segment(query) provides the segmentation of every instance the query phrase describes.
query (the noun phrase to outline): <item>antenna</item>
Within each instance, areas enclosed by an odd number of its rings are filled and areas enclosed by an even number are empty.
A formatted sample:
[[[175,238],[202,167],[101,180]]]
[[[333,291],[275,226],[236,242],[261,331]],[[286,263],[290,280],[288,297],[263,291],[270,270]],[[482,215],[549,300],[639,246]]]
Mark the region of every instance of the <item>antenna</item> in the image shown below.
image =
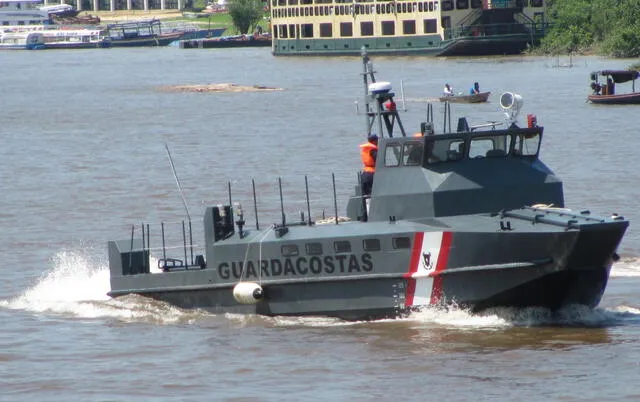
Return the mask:
[[[180,182],[178,178],[172,158],[169,148],[167,143],[165,143],[165,147],[167,152],[170,163],[174,177],[176,181],[182,201],[189,221],[191,220],[190,214],[187,205],[183,192]]]

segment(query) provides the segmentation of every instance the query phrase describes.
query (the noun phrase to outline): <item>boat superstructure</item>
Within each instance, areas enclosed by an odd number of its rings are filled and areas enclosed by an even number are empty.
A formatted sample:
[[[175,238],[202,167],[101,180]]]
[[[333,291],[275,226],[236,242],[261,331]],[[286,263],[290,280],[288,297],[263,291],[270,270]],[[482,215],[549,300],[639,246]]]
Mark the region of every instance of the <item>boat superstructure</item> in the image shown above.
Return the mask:
[[[517,112],[522,106],[522,97],[511,93],[502,94],[500,102],[510,117],[504,126],[471,125],[462,117],[455,132],[449,128],[436,135],[431,107],[417,134],[405,132],[390,84],[377,81],[367,53],[363,52],[363,83],[366,91],[363,113],[367,128],[365,134],[381,133],[371,195],[364,195],[359,179],[348,201],[346,219],[338,215],[335,184],[333,190],[335,214],[323,221],[313,218],[305,176],[307,210],[294,219],[286,215],[280,186],[281,221],[271,225],[260,224],[254,181],[252,208],[246,209],[234,201],[231,183],[223,193],[223,201],[204,210],[204,244],[196,247],[192,240],[192,223],[190,218],[171,231],[163,224],[151,231],[150,225],[132,226],[129,237],[108,243],[111,288],[111,297],[135,293],[187,308],[201,308],[217,313],[251,313],[269,315],[324,315],[357,320],[401,315],[423,306],[455,304],[477,310],[500,306],[511,307],[539,306],[555,310],[573,304],[597,306],[604,292],[616,251],[629,222],[620,216],[598,217],[585,210],[571,210],[565,207],[562,182],[539,158],[543,129],[531,114],[525,127],[517,125]]]
[[[419,54],[439,56],[513,54],[522,52],[527,46],[536,44],[545,33],[547,25],[545,0],[437,0],[421,1],[401,0],[397,1],[365,0],[356,2],[336,0],[271,0],[271,21],[273,28],[273,54],[278,55],[358,55],[363,46],[372,54]]]
[[[42,0],[6,0],[1,2],[0,3],[0,26],[29,25],[38,25],[50,23],[50,17],[48,11],[38,9],[42,4]]]

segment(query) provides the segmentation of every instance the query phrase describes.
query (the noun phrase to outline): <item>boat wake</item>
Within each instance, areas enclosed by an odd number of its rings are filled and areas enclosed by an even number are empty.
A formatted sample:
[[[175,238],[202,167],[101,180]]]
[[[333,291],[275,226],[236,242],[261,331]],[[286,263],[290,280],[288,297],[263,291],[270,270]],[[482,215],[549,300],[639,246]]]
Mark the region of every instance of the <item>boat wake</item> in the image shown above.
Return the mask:
[[[106,265],[95,260],[88,255],[88,250],[82,251],[61,251],[50,259],[51,268],[41,276],[35,285],[27,289],[15,298],[0,301],[0,307],[39,313],[67,316],[87,319],[110,318],[123,321],[148,322],[161,324],[184,323],[196,319],[206,313],[194,310],[182,310],[166,303],[135,295],[130,295],[114,299],[108,296],[109,286],[109,271]]]
[[[90,319],[113,319],[126,322],[146,322],[159,324],[190,323],[216,316],[201,310],[184,310],[162,302],[136,295],[128,295],[114,299],[108,296],[109,286],[109,270],[105,263],[92,258],[88,250],[62,251],[51,258],[49,270],[42,274],[37,283],[12,299],[0,300],[0,307],[39,313]],[[578,306],[555,313],[542,309],[515,309],[511,308],[487,310],[481,313],[474,313],[458,308],[424,308],[405,318],[380,320],[375,323],[403,322],[433,325],[447,327],[477,329],[481,328],[492,329],[519,326],[559,326],[604,327],[640,323],[640,306],[621,306],[591,309]],[[264,317],[234,314],[226,314],[219,316],[236,326],[315,327],[347,326],[362,325],[362,321],[350,322],[328,317]],[[612,269],[612,277],[640,277],[640,258],[624,257]]]

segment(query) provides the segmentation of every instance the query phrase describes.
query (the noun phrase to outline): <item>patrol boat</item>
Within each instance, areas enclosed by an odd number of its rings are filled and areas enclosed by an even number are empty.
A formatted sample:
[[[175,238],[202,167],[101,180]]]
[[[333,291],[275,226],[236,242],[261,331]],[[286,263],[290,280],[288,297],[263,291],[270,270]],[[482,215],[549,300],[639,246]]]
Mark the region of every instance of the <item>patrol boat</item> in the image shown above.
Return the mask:
[[[562,182],[539,158],[543,129],[532,115],[527,116],[527,127],[517,126],[517,112],[522,105],[522,97],[508,92],[499,98],[510,119],[498,128],[495,123],[471,126],[461,117],[456,131],[433,133],[433,108],[428,108],[418,136],[405,133],[389,82],[377,82],[372,65],[363,49],[364,113],[368,135],[375,131],[381,134],[371,196],[363,196],[360,183],[356,183],[347,205],[347,220],[339,217],[337,210],[327,225],[311,219],[308,190],[306,196],[308,213],[292,222],[286,219],[280,190],[282,222],[265,227],[259,224],[254,188],[255,224],[246,222],[243,207],[233,202],[230,184],[227,203],[207,207],[204,212],[204,255],[194,255],[190,219],[177,234],[179,248],[168,247],[168,234],[163,224],[159,233],[151,233],[148,225],[132,226],[129,238],[108,242],[111,297],[135,293],[185,308],[200,308],[216,313],[249,313],[265,315],[317,315],[359,320],[401,316],[427,305],[445,306],[454,305],[476,311],[494,307],[544,307],[553,311],[574,304],[596,307],[603,295],[618,246],[629,223],[622,216],[596,217],[586,210],[565,209]],[[162,239],[162,247],[151,247],[150,238]]]

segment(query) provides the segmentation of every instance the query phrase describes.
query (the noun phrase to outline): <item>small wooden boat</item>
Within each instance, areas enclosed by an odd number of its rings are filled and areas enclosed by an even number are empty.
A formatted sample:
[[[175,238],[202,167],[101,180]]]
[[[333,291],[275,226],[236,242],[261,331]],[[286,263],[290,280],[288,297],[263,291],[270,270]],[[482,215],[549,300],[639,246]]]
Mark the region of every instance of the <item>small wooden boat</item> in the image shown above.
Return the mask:
[[[590,87],[594,93],[588,95],[588,101],[597,104],[640,104],[640,92],[635,92],[635,80],[640,77],[640,71],[632,70],[605,70],[590,73],[592,82]],[[614,85],[631,81],[631,92],[623,93],[617,93]],[[602,76],[605,81],[600,85],[598,78]]]
[[[461,103],[479,103],[486,102],[491,93],[492,92],[479,92],[481,93],[474,94],[460,95],[456,95],[444,96],[439,98],[440,102]]]

